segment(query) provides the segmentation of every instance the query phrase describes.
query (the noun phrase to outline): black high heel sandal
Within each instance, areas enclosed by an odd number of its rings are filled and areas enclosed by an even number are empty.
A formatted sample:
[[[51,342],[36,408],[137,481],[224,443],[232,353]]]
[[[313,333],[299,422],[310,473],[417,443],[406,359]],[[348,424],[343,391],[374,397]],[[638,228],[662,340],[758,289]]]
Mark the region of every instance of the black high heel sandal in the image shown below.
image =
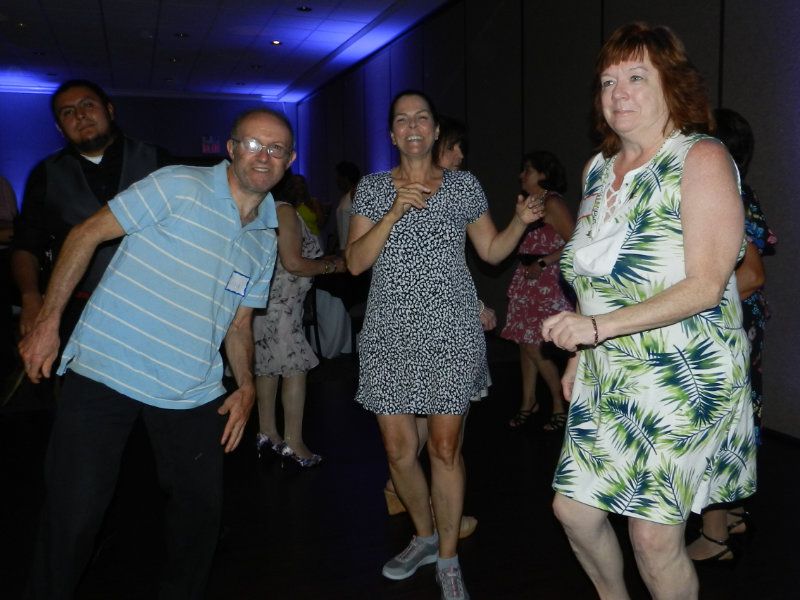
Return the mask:
[[[520,429],[527,424],[530,418],[539,411],[539,403],[537,402],[528,410],[519,409],[515,415],[510,419],[507,425],[509,429],[516,430]]]
[[[733,568],[738,561],[739,555],[737,551],[729,544],[730,539],[724,540],[716,540],[706,535],[701,528],[700,535],[707,540],[723,548],[717,553],[709,557],[702,559],[692,559],[694,564],[700,566],[719,566]],[[726,558],[729,554],[731,558]]]
[[[559,412],[551,414],[551,415],[547,423],[543,426],[543,430],[549,433],[554,432],[560,432],[564,430],[566,424],[567,418],[566,412]]]
[[[730,535],[746,535],[747,537],[751,537],[753,532],[753,527],[751,515],[748,510],[742,509],[740,513],[738,510],[730,510],[726,513],[735,518],[734,522],[728,523],[727,528]],[[736,529],[743,524],[744,528],[738,531],[733,531]]]

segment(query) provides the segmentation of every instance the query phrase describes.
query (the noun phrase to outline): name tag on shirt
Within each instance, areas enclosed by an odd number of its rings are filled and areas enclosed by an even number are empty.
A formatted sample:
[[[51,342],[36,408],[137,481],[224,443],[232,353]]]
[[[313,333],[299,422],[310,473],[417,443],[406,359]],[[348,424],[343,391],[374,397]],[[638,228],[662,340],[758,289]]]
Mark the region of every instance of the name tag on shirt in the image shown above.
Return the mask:
[[[227,285],[225,289],[241,296],[244,296],[248,283],[249,285],[250,278],[243,274],[236,271],[234,271],[231,276]]]

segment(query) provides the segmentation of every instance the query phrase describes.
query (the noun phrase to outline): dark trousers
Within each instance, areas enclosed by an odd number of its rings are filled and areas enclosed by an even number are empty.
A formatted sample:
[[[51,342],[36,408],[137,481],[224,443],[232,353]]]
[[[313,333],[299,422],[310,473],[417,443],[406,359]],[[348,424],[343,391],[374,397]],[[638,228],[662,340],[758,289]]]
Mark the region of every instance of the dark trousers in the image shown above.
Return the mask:
[[[222,503],[222,476],[223,452],[220,441],[226,417],[217,414],[222,398],[190,410],[159,409],[140,403],[101,384],[70,371],[64,379],[45,463],[46,496],[40,536],[38,541],[31,585],[34,598],[72,598],[94,549],[95,539],[114,492],[122,454],[129,435],[137,419],[141,415],[153,447],[160,484],[168,496],[165,511],[166,563],[163,568],[159,597],[164,598],[202,598],[218,538]]]

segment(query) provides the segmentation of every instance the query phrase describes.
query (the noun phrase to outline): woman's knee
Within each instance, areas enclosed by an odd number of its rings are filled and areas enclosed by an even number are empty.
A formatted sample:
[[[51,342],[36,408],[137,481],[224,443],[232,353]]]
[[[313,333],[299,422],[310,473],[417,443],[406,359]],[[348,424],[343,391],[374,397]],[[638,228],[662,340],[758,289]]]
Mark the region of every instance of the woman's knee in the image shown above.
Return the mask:
[[[567,531],[576,531],[581,530],[594,531],[601,527],[607,520],[607,514],[601,510],[581,503],[559,493],[556,493],[553,500],[552,506],[554,514],[558,520]]]
[[[648,559],[673,555],[682,551],[684,546],[682,531],[682,527],[666,525],[645,521],[640,519],[630,518],[629,523],[629,533],[633,550],[638,557]]]
[[[459,464],[461,457],[459,435],[445,437],[439,436],[432,436],[428,442],[428,450],[431,461],[441,464],[448,468],[454,468]]]

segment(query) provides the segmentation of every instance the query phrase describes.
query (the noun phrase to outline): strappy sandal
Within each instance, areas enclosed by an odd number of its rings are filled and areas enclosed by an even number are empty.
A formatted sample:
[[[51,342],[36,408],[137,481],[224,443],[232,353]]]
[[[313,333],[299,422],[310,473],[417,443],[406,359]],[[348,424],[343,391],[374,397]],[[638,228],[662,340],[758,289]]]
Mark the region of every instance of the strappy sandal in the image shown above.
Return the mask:
[[[538,412],[539,408],[538,402],[531,407],[529,410],[519,409],[515,415],[509,420],[508,425],[509,429],[516,430],[522,428],[534,414]]]
[[[563,431],[565,427],[567,416],[565,412],[552,413],[549,420],[543,427],[543,430],[549,432],[556,432]]]
[[[735,519],[733,522],[728,523],[727,527],[729,534],[734,535],[750,534],[752,526],[751,519],[751,514],[746,510],[742,509],[742,511],[731,510],[726,513]],[[745,527],[742,529],[737,529],[741,526]]]
[[[723,548],[717,553],[709,557],[702,559],[691,559],[696,565],[715,566],[724,566],[733,567],[738,559],[739,555],[729,543],[729,540],[716,540],[706,535],[701,528],[700,535],[707,540]]]

